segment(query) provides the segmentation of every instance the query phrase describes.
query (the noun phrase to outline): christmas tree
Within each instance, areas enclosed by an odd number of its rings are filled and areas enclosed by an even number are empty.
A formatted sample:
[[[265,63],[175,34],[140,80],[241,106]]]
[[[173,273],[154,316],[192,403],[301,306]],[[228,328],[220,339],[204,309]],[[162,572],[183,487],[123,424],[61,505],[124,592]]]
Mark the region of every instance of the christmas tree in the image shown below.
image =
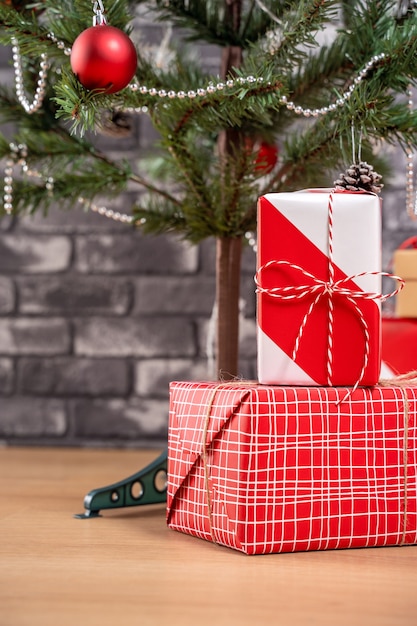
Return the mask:
[[[239,285],[242,246],[256,231],[256,198],[265,193],[333,185],[335,178],[343,186],[370,189],[378,187],[379,174],[387,170],[382,148],[388,143],[410,151],[417,146],[417,116],[408,97],[417,77],[417,17],[414,2],[385,0],[213,0],[175,0],[92,2],[85,0],[41,1],[3,0],[0,4],[1,43],[13,46],[13,60],[16,76],[15,89],[0,88],[0,118],[18,128],[13,143],[0,136],[0,158],[7,160],[3,212],[17,215],[38,210],[47,211],[54,201],[67,208],[79,203],[95,208],[95,198],[104,193],[110,199],[131,184],[142,190],[141,203],[133,207],[131,216],[111,215],[148,233],[174,232],[195,244],[210,236],[216,238],[217,372],[225,378],[237,374]],[[121,126],[125,111],[149,117],[160,138],[158,159],[134,171],[128,163],[112,161],[86,139],[86,131],[99,131],[106,126]],[[171,24],[175,32],[160,63],[147,54],[133,28],[135,12],[150,11],[155,19]],[[213,74],[193,52],[201,42],[219,49],[219,69]],[[11,178],[14,165],[21,164],[23,174],[17,181]],[[126,57],[116,63],[114,50],[122,45]]]

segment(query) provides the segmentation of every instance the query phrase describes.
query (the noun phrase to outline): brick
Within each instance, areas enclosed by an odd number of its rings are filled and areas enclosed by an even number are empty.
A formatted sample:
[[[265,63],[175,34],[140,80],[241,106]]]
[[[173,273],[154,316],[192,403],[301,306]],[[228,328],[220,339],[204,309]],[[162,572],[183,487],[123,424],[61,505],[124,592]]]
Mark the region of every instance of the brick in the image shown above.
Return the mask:
[[[190,273],[196,271],[198,255],[196,249],[173,237],[163,236],[145,236],[137,231],[126,234],[79,236],[77,240],[76,253],[76,266],[82,272],[104,273],[149,274],[159,274]]]
[[[64,405],[60,400],[52,400],[36,399],[29,397],[12,397],[2,399],[2,409],[0,413],[0,436],[8,438],[12,437],[21,438],[39,438],[47,436],[54,437],[60,437],[64,436],[67,430],[67,418]]]
[[[136,31],[135,29],[133,32],[133,36],[138,36],[138,31],[140,34],[139,42],[148,46],[153,45],[154,49],[160,46],[165,30],[162,25],[158,23],[157,16],[158,18],[157,12],[149,8],[149,6],[142,6],[139,4],[134,7],[136,17],[134,21]]]
[[[245,317],[254,317],[256,313],[256,301],[254,277],[256,270],[256,255],[251,248],[247,246],[243,248],[240,284],[240,292],[241,304]],[[212,276],[215,281],[215,247],[211,239],[203,242],[200,247],[201,263],[201,272],[208,276]]]
[[[216,264],[216,241],[212,238],[204,240],[200,245],[201,265],[202,272],[206,274],[215,274]],[[241,273],[243,276],[246,274],[253,276],[256,270],[256,254],[252,248],[244,242],[242,249],[241,269]]]
[[[16,294],[13,281],[8,278],[0,276],[0,315],[9,314],[14,310],[15,306]]]
[[[94,318],[75,322],[75,351],[77,355],[92,356],[137,356],[142,358],[163,356],[168,357],[193,356],[195,352],[194,330],[192,324],[186,320],[176,318],[167,320],[155,317],[151,319],[131,318],[112,319]]]
[[[239,330],[239,354],[241,358],[252,359],[256,359],[257,353],[257,344],[256,340],[257,336],[256,321],[253,319],[240,319]]]
[[[91,359],[67,357],[59,358],[29,358],[21,359],[18,365],[18,392],[25,394],[38,394],[58,396],[64,395],[79,396],[126,396],[130,389],[130,366],[126,360],[116,359]]]
[[[42,276],[20,278],[18,282],[19,290],[19,307],[21,312],[25,314],[45,314],[66,316],[71,315],[92,315],[96,314],[109,315],[123,315],[129,311],[131,304],[131,287],[128,281],[110,277],[63,276],[59,276],[46,278]]]
[[[135,391],[137,395],[145,397],[151,397],[168,398],[170,382],[174,380],[208,380],[210,376],[206,359],[145,359],[137,362],[135,374]]]
[[[251,363],[256,363],[257,352],[256,337],[256,323],[255,319],[247,318],[241,316],[239,320],[239,365],[238,376],[244,378],[253,377],[253,373]],[[208,350],[208,333],[211,332],[210,326],[210,322],[206,320],[200,320],[197,325],[198,347],[198,355],[206,358]],[[209,369],[209,375],[212,376],[213,372]],[[213,344],[212,348],[213,352],[215,348]]]
[[[71,411],[72,429],[74,436],[82,440],[110,440],[113,444],[119,440],[134,440],[145,444],[151,440],[167,441],[168,415],[168,401],[154,400],[142,400],[138,398],[133,398],[129,400],[115,399],[106,401],[100,400],[86,400],[74,401]]]
[[[135,390],[136,394],[143,397],[168,398],[169,394],[169,383],[176,380],[188,380],[192,381],[205,380],[214,380],[216,377],[215,366],[211,367],[206,359],[150,359],[137,362],[135,376]],[[243,357],[239,359],[239,378],[252,380],[256,378],[256,358],[252,357],[247,358]]]
[[[68,325],[65,321],[58,319],[19,318],[21,319],[0,319],[0,354],[9,355],[56,355],[69,352],[71,339]]]
[[[256,358],[249,359],[241,358],[239,360],[239,368],[238,366],[239,377],[245,380],[257,380],[257,367]]]
[[[240,302],[240,310],[242,315],[246,318],[252,318],[256,316],[256,288],[254,280],[254,276],[255,272],[249,276],[243,276],[241,281]]]
[[[253,276],[256,270],[256,262],[257,258],[256,253],[250,245],[244,245],[242,253],[242,274],[248,274]]]
[[[389,237],[398,230],[402,229],[406,230],[411,225],[411,221],[406,211],[406,189],[400,187],[393,193],[384,195],[382,207],[383,235],[387,233]]]
[[[0,66],[2,66],[6,67],[9,63],[12,57],[12,54],[11,47],[2,45],[1,47],[0,45]],[[9,73],[11,73],[10,70]]]
[[[178,277],[166,276],[143,276],[135,281],[135,301],[134,312],[142,314],[158,313],[166,315],[180,313],[184,315],[192,314],[205,315],[210,315],[213,307],[215,296],[215,283],[214,278],[195,275]]]
[[[68,268],[71,258],[71,243],[68,237],[60,236],[44,236],[35,238],[22,234],[0,234],[0,265],[2,272],[45,273],[62,271]]]
[[[200,259],[200,268],[203,273],[209,275],[215,275],[216,260],[216,242],[214,238],[204,239],[199,245]]]
[[[0,395],[4,395],[9,394],[13,391],[14,387],[14,369],[13,360],[5,358],[0,358]]]
[[[0,233],[7,232],[12,228],[13,224],[13,217],[11,216],[6,215],[2,215],[0,221]],[[2,134],[6,134],[4,132],[4,127],[1,128]],[[1,81],[0,79],[0,83],[0,84],[4,84]],[[0,162],[0,168],[1,166],[1,160]]]
[[[14,86],[14,81],[13,77],[10,73],[10,72],[6,70],[0,69],[0,84],[5,87],[10,87]],[[3,133],[3,127],[2,129],[2,135]]]

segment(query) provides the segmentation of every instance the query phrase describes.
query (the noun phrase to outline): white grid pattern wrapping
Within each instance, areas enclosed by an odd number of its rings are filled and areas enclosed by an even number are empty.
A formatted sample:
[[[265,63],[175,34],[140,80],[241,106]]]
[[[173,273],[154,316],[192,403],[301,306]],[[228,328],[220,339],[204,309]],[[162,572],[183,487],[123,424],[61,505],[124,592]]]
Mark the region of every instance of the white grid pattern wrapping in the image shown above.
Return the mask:
[[[336,403],[347,395],[348,388],[267,386],[237,381],[233,383],[200,382],[171,382],[170,408],[167,517],[171,528],[251,554],[406,544],[417,544],[416,487],[416,410],[417,388],[379,387],[357,389],[341,404]]]

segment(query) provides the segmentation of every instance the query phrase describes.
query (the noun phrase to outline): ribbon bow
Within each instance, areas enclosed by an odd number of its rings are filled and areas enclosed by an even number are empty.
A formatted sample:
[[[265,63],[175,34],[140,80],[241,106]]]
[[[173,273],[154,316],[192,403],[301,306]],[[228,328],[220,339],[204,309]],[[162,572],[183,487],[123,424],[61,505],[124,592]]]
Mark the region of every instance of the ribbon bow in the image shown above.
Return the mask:
[[[397,294],[404,286],[404,280],[398,276],[385,272],[363,272],[338,280],[334,282],[334,271],[329,272],[330,276],[328,281],[321,280],[300,266],[285,260],[271,260],[259,268],[255,276],[256,292],[265,294],[276,299],[284,301],[296,300],[310,296],[313,298],[300,326],[295,342],[291,358],[295,360],[306,325],[313,310],[322,297],[329,295],[328,321],[327,366],[327,385],[332,386],[333,332],[334,319],[333,314],[333,295],[343,296],[353,306],[363,330],[365,339],[365,347],[363,363],[358,379],[353,387],[352,392],[357,388],[362,379],[368,364],[369,356],[369,331],[368,324],[361,310],[356,301],[362,299],[383,301]],[[262,285],[262,277],[269,268],[287,266],[297,271],[310,280],[311,284],[267,288]],[[361,277],[372,275],[386,276],[395,279],[398,283],[397,289],[388,294],[382,294],[353,289],[347,286],[349,282]]]

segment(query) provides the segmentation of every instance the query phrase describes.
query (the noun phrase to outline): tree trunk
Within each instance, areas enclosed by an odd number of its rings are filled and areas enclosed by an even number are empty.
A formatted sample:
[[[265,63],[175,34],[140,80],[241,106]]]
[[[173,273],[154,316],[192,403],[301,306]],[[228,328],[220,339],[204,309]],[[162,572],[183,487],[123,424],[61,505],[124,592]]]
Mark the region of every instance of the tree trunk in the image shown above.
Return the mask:
[[[217,378],[222,379],[230,379],[236,377],[238,373],[239,336],[239,309],[242,238],[217,238],[216,259],[216,299],[217,307],[216,360]],[[218,141],[219,158],[226,160],[242,143],[242,137],[239,130],[231,128],[221,132]],[[233,70],[242,64],[242,48],[235,46],[230,46],[223,49],[220,75],[225,79]],[[226,12],[231,27],[237,32],[240,26],[242,0],[225,0]],[[233,207],[229,207],[232,212]]]
[[[217,242],[216,257],[216,290],[217,312],[217,378],[222,379],[230,379],[236,377],[238,373],[239,333],[239,306],[242,242],[242,238],[218,238]]]

